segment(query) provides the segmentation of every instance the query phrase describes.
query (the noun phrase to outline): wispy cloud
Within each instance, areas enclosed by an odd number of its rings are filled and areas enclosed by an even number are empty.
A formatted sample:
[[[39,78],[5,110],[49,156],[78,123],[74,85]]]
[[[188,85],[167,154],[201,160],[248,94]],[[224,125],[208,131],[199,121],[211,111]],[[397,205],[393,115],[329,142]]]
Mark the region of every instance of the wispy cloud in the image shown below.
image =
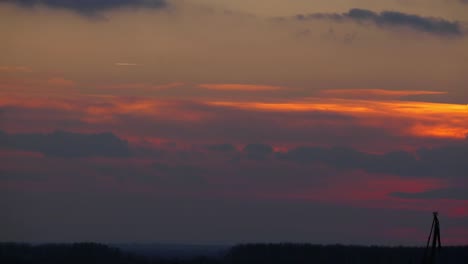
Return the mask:
[[[340,22],[348,20],[360,23],[369,22],[381,27],[389,28],[392,27],[404,27],[423,32],[441,36],[457,36],[464,35],[460,23],[457,21],[450,21],[443,18],[426,17],[415,14],[411,14],[395,11],[382,11],[380,13],[365,9],[354,8],[345,13],[322,13],[300,14],[296,15],[295,19],[300,21],[311,20],[330,20]]]
[[[279,90],[283,88],[279,86],[262,85],[248,84],[201,84],[197,86],[204,89],[216,90],[233,91],[266,91]]]
[[[117,66],[138,66],[139,64],[134,63],[122,62],[118,62],[114,64]]]

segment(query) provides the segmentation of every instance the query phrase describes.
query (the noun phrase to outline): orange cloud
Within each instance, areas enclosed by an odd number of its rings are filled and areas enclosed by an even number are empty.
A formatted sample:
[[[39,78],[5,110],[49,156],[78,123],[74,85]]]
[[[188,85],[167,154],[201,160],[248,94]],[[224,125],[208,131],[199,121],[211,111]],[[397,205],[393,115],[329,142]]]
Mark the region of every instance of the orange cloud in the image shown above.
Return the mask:
[[[334,99],[312,98],[304,101],[274,102],[247,102],[217,101],[209,102],[210,105],[229,107],[246,110],[253,111],[288,112],[299,112],[318,111],[338,113],[356,117],[359,123],[364,126],[379,127],[399,130],[399,134],[404,134],[422,137],[434,137],[464,139],[468,133],[468,106],[460,104],[432,103],[424,102],[400,101],[379,101],[344,99]]]
[[[209,104],[219,106],[224,106],[247,110],[271,111],[274,112],[296,112],[319,111],[342,112],[350,113],[355,112],[370,112],[373,110],[366,106],[362,106],[350,104],[345,105],[337,100],[335,102],[330,100],[330,101],[321,100],[321,102],[314,103],[310,102],[299,101],[295,102],[294,101],[286,102],[243,102],[221,101],[217,101],[209,102]]]
[[[260,121],[265,121],[265,125],[274,126],[274,122],[280,122],[283,130],[294,133],[305,128],[323,126],[332,131],[338,131],[351,127],[361,127],[365,129],[378,129],[388,135],[415,138],[464,139],[468,133],[468,106],[459,104],[452,104],[388,100],[371,100],[316,98],[270,102],[248,101],[220,101],[204,99],[183,101],[142,97],[104,96],[28,96],[10,96],[0,96],[0,106],[16,106],[25,108],[50,109],[62,110],[85,123],[103,126],[118,125],[127,131],[132,131],[140,135],[137,128],[126,128],[122,117],[132,117],[142,121],[155,122],[161,120],[182,127],[193,124],[192,128],[207,132],[212,124],[214,130],[222,126],[218,121],[228,118],[244,118],[246,113],[253,112],[262,113],[254,118]],[[330,113],[340,116],[351,117],[347,119],[329,119],[326,114],[319,121],[312,116],[302,114],[311,112]],[[234,111],[227,112],[216,111],[222,108],[230,108]],[[283,115],[275,115],[275,113],[287,113],[288,119]],[[228,123],[234,120],[226,120],[222,122]],[[237,113],[235,109],[243,111]],[[292,138],[287,140],[296,141]]]
[[[266,85],[242,84],[201,84],[197,86],[204,89],[216,90],[231,91],[266,91],[279,90],[283,87]]]

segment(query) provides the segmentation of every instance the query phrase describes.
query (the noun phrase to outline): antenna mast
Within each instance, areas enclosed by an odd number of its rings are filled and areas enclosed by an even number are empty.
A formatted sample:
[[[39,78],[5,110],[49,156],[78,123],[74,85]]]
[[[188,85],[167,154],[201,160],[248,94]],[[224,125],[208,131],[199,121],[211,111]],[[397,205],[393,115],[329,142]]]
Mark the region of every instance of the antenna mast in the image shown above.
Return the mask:
[[[441,249],[440,229],[438,217],[438,212],[433,212],[433,220],[432,225],[429,236],[427,241],[423,262],[423,264],[434,264],[435,262],[436,255],[436,251]],[[429,248],[429,247],[431,239],[432,236],[432,243],[431,248]]]

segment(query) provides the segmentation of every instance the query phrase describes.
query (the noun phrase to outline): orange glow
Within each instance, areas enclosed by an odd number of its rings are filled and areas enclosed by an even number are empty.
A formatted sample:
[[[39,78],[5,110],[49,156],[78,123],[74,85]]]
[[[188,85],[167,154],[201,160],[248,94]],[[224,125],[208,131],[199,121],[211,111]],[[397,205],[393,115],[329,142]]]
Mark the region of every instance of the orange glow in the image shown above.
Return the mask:
[[[467,128],[459,127],[451,127],[442,125],[438,126],[436,125],[431,126],[427,125],[414,125],[414,126],[410,128],[410,132],[415,135],[423,137],[429,137],[452,138],[457,138],[461,139],[465,138],[468,134],[468,132]]]
[[[355,112],[360,112],[367,113],[372,112],[372,109],[365,106],[353,105],[351,104],[345,105],[338,102],[324,102],[326,100],[321,100],[322,102],[279,102],[275,103],[253,102],[233,102],[221,101],[209,102],[209,104],[219,106],[224,106],[248,110],[272,111],[275,112],[296,112],[319,111],[342,112],[352,113]]]
[[[351,117],[348,121],[358,126],[384,129],[393,135],[404,136],[456,139],[464,139],[468,132],[468,106],[460,104],[437,103],[393,100],[368,100],[321,98],[308,98],[300,100],[276,101],[271,102],[253,101],[222,101],[203,99],[186,101],[140,97],[106,96],[58,96],[50,97],[5,95],[0,98],[0,106],[7,107],[21,107],[33,109],[55,109],[77,114],[81,121],[94,124],[117,123],[116,116],[127,115],[138,116],[155,120],[159,119],[186,122],[199,122],[203,120],[221,118],[215,108],[225,108],[238,109],[246,111],[272,113],[281,112],[294,114],[296,112],[316,112],[331,113]],[[332,122],[338,127],[340,123],[324,120],[305,119],[301,123],[296,119],[291,121],[285,120],[283,125],[292,129],[296,127],[299,123],[305,125],[319,122],[323,124]],[[192,104],[209,106],[213,107],[212,112],[202,108],[186,108]]]
[[[398,124],[404,121],[410,121],[408,125],[397,128],[400,134],[406,134],[421,137],[438,137],[462,139],[468,134],[468,106],[459,104],[436,103],[404,101],[381,101],[342,99],[310,98],[306,101],[288,102],[243,102],[221,101],[208,102],[212,105],[228,107],[246,110],[255,111],[286,112],[301,112],[316,111],[337,113],[352,116],[358,119],[361,125],[380,127],[386,127],[389,129],[396,129],[390,126],[388,118],[396,119]]]
[[[396,111],[400,113],[411,113],[420,114],[429,112],[436,114],[461,114],[468,115],[468,105],[421,102],[401,101],[383,101],[385,102],[364,100],[342,99],[309,98],[307,101],[300,100],[293,102],[272,102],[268,103],[262,102],[244,102],[218,101],[208,102],[212,105],[225,106],[249,110],[280,111],[325,111],[345,113],[358,113],[381,114],[391,111]]]
[[[235,91],[266,91],[279,90],[284,88],[277,86],[263,85],[241,84],[201,84],[197,86],[204,89],[216,90]]]

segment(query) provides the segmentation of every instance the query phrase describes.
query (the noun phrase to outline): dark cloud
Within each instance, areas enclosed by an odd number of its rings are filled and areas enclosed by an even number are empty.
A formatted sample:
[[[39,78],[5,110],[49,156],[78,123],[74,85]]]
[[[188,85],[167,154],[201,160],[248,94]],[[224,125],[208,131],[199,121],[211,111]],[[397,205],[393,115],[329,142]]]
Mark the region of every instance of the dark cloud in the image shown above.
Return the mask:
[[[424,177],[438,177],[442,178],[461,177],[468,175],[468,141],[458,145],[447,146],[428,149],[424,148],[419,149],[415,154],[403,151],[390,152],[385,154],[372,154],[363,152],[350,148],[331,148],[309,147],[299,147],[291,150],[285,153],[277,153],[278,158],[299,162],[317,162],[327,164],[339,169],[361,169],[373,173],[383,173],[403,176]]]
[[[271,155],[273,152],[273,148],[269,145],[255,143],[257,144],[249,144],[244,147],[243,152],[247,154],[247,158],[259,160],[264,159]]]
[[[206,169],[196,166],[185,164],[170,165],[170,164],[160,162],[156,162],[152,164],[153,172],[160,177],[162,176],[162,179],[166,179],[170,181],[170,183],[177,183],[186,185],[190,185],[193,187],[194,184],[201,184],[205,181],[203,176],[207,173]]]
[[[112,163],[104,164],[98,162],[87,166],[90,170],[90,174],[96,174],[102,177],[110,178],[122,186],[143,185],[159,192],[159,194],[182,193],[202,191],[205,183],[205,177],[209,170],[205,168],[194,165],[181,162],[173,162],[169,163],[163,160],[158,161],[150,164],[142,164],[130,159],[124,160],[120,159],[118,163]]]
[[[412,193],[396,192],[391,194],[391,196],[402,198],[417,199],[445,199],[464,200],[468,200],[468,189],[456,188],[448,188],[444,189],[439,189],[416,193]]]
[[[298,20],[325,19],[341,22],[347,20],[355,21],[359,23],[370,22],[381,27],[406,27],[418,31],[444,36],[458,36],[463,34],[460,24],[456,21],[451,21],[441,18],[425,17],[414,14],[408,14],[396,11],[383,11],[379,13],[370,10],[354,8],[345,13],[321,13],[305,14],[307,15],[300,14],[295,17]]]
[[[80,14],[87,15],[95,15],[101,12],[106,11],[117,8],[161,8],[166,6],[166,0],[0,0],[0,3],[10,3],[15,4],[22,7],[31,8],[29,7],[44,6],[56,9],[64,9],[76,12]]]
[[[82,115],[76,111],[60,109],[55,109],[51,107],[39,108],[34,108],[10,106],[6,106],[4,107],[0,107],[0,129],[5,129],[11,127],[15,127],[19,124],[26,124],[30,127],[57,127],[65,129],[71,127],[82,127],[88,125],[80,119]]]
[[[88,134],[72,133],[73,132],[58,131],[48,134],[10,134],[0,131],[0,147],[28,151],[40,152],[48,156],[72,158],[77,157],[90,157],[95,156],[118,157],[127,157],[130,153],[128,143],[111,133]]]
[[[30,172],[18,171],[13,171],[1,170],[0,168],[0,181],[39,181],[47,179],[48,175],[43,173],[34,172],[34,173]]]
[[[206,148],[207,149],[211,151],[224,152],[232,152],[236,151],[236,148],[231,144],[214,144],[210,145],[207,145]]]

